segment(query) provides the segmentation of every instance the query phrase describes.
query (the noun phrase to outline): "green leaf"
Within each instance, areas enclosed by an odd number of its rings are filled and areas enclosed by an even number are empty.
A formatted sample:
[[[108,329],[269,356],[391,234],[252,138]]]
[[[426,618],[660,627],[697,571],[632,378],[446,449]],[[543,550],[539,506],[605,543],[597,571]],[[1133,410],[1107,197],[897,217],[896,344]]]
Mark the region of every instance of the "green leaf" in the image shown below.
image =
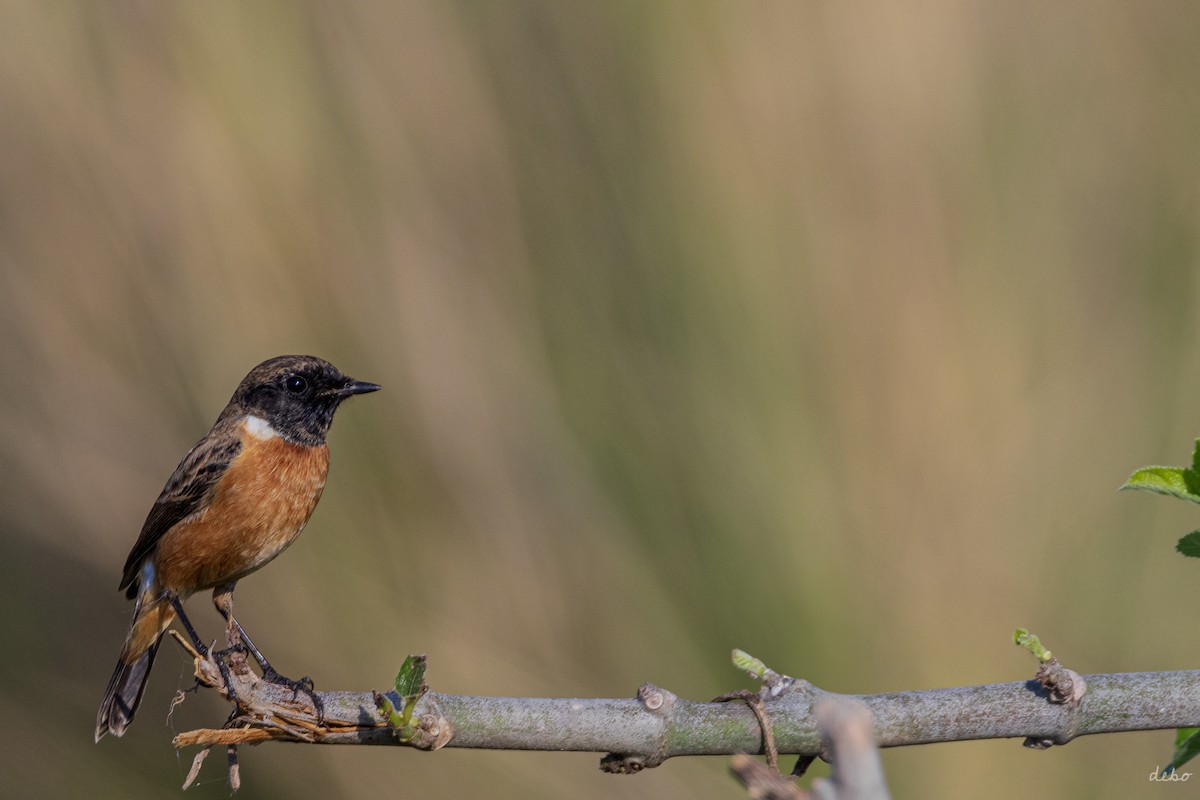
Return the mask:
[[[373,693],[376,705],[392,730],[393,735],[401,742],[410,742],[417,732],[418,726],[412,722],[417,701],[429,690],[424,678],[426,670],[426,654],[410,655],[406,658],[395,680],[395,690],[403,702],[398,709],[388,697],[378,692]]]
[[[1129,489],[1146,490],[1187,500],[1196,503],[1200,503],[1200,472],[1189,468],[1151,466],[1136,470],[1120,488],[1122,490]]]
[[[735,667],[748,673],[752,678],[762,681],[768,669],[762,661],[739,649],[735,648],[732,652],[732,662]]]
[[[426,669],[426,654],[415,656],[410,654],[405,660],[396,678],[395,689],[398,695],[407,702],[410,698],[419,697],[427,688],[424,683],[424,677]]]
[[[1030,651],[1042,663],[1046,663],[1052,659],[1052,653],[1041,644],[1039,637],[1025,629],[1019,628],[1014,631],[1014,643]]]
[[[1185,556],[1194,557],[1200,557],[1200,529],[1190,533],[1180,539],[1176,546],[1177,551]]]
[[[1177,731],[1175,750],[1168,770],[1174,771],[1200,753],[1200,728],[1184,728]]]

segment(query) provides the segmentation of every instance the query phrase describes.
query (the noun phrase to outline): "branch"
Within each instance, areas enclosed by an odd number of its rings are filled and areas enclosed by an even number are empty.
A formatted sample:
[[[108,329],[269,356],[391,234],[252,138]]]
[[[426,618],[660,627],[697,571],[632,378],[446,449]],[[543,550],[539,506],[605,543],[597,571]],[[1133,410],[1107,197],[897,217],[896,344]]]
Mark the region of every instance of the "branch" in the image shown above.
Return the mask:
[[[481,697],[425,692],[412,708],[416,734],[402,743],[377,707],[373,692],[316,692],[325,712],[319,721],[310,699],[244,670],[231,673],[242,711],[223,728],[185,732],[174,738],[175,747],[249,744],[267,741],[387,745],[404,744],[424,749],[447,747],[609,753],[604,769],[628,773],[660,764],[670,756],[763,753],[765,737],[754,712],[744,703],[687,701],[648,683],[631,699],[580,699]],[[1037,681],[867,695],[842,695],[823,691],[802,680],[764,703],[779,753],[812,757],[824,754],[814,709],[821,700],[857,700],[869,710],[878,746],[891,747],[979,739],[1022,737],[1042,745],[1063,744],[1085,734],[1180,728],[1200,723],[1200,671],[1085,675],[1087,694],[1079,703],[1054,703]],[[197,677],[226,694],[220,674],[212,661],[197,658]],[[391,691],[386,696],[400,709],[405,701]]]

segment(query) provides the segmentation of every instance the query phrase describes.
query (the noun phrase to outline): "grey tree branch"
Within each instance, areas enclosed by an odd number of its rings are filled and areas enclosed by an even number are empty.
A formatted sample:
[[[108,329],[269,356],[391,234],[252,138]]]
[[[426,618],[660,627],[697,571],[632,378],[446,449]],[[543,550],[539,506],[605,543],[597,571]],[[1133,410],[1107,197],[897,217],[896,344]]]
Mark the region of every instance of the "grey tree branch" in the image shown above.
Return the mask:
[[[243,713],[225,729],[184,732],[175,738],[176,747],[244,744],[271,740],[337,744],[407,745],[427,749],[447,747],[608,753],[603,768],[620,773],[656,766],[671,756],[762,753],[764,737],[754,713],[744,702],[692,702],[647,684],[634,699],[582,699],[478,697],[427,692],[416,703],[413,718],[415,733],[403,743],[377,710],[372,692],[318,692],[325,713],[319,721],[307,696],[264,682],[246,668],[232,672]],[[1062,744],[1087,734],[1185,727],[1200,724],[1200,671],[1086,675],[1087,692],[1079,703],[1052,703],[1038,681],[865,695],[841,695],[823,691],[801,680],[764,704],[780,754],[825,755],[814,709],[821,700],[852,699],[870,711],[875,738],[880,748],[977,739],[1022,737],[1034,742]],[[220,675],[211,661],[196,659],[199,680],[224,692]],[[388,695],[400,709],[404,700]]]

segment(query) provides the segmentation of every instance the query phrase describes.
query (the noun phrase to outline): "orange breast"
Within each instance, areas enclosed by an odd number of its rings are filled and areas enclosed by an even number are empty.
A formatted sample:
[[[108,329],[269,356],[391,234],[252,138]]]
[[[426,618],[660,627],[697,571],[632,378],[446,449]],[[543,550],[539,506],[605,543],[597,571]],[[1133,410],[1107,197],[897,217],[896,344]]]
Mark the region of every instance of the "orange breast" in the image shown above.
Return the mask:
[[[212,501],[203,511],[175,525],[158,543],[154,558],[159,585],[184,596],[200,590],[233,582],[267,564],[294,541],[311,515],[323,491],[328,470],[328,446],[311,447],[292,444],[275,435],[264,439],[246,432],[243,436],[243,448],[219,481]]]

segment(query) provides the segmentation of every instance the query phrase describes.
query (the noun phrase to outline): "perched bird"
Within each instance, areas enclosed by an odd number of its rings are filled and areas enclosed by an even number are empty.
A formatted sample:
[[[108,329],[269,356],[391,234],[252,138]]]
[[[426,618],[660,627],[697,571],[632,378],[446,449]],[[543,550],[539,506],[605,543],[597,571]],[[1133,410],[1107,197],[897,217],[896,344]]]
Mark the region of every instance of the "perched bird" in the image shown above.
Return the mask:
[[[182,601],[196,592],[213,588],[213,601],[228,623],[230,645],[239,642],[255,657],[268,680],[296,684],[278,676],[245,635],[232,613],[232,592],[237,581],[269,563],[294,541],[314,510],[325,485],[329,460],[326,437],[339,404],[350,396],[380,390],[380,385],[352,380],[328,362],[313,356],[280,356],[260,363],[245,377],[207,435],[185,455],[151,509],[126,562],[120,587],[135,604],[133,619],[97,716],[96,741],[108,732],[120,737],[134,717],[163,634],[178,615],[200,651],[206,651],[183,612]]]

